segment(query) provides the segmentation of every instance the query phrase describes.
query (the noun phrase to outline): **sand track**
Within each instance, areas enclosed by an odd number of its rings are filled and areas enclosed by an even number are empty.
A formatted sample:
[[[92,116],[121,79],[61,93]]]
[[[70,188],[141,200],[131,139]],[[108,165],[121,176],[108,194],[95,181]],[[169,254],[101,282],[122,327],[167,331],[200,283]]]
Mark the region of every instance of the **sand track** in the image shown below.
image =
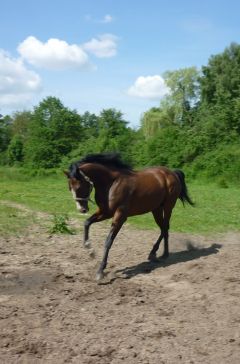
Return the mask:
[[[90,257],[87,250],[82,247],[82,237],[74,235],[49,236],[35,225],[22,237],[0,238],[0,362],[9,364],[14,363],[64,363],[97,364],[142,363],[146,364],[177,363],[225,363],[238,364],[240,356],[240,233],[233,233],[211,237],[193,236],[174,233],[170,234],[170,257],[166,262],[148,263],[147,257],[153,243],[157,239],[158,231],[137,230],[125,225],[117,238],[110,253],[107,275],[100,286],[95,283],[95,273],[102,254],[103,243],[109,226],[100,222],[92,227],[91,238],[96,257]]]

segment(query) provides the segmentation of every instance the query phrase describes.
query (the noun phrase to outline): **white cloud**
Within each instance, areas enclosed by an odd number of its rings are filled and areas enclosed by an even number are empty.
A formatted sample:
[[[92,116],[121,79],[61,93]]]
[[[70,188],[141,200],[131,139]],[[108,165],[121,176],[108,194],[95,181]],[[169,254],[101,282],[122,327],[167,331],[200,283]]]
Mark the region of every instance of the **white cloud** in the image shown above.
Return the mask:
[[[105,24],[113,22],[113,17],[111,15],[107,14],[106,14],[101,22],[101,23],[105,23]]]
[[[41,80],[38,74],[30,70],[28,70],[20,59],[15,59],[10,57],[9,54],[2,50],[0,50],[0,105],[5,106],[19,106],[31,100],[34,95],[41,91]]]
[[[159,75],[154,75],[152,76],[141,76],[137,78],[133,86],[130,87],[127,92],[130,96],[132,96],[153,100],[158,100],[169,92],[169,90],[166,85],[163,78]]]
[[[84,50],[94,54],[96,57],[103,58],[112,57],[116,55],[117,51],[117,42],[118,38],[115,36],[111,34],[104,34],[99,36],[97,37],[99,38],[94,38],[87,42],[83,45]]]
[[[69,44],[62,40],[51,38],[45,44],[33,36],[28,36],[18,47],[18,51],[24,60],[35,66],[53,70],[59,70],[72,68],[77,69],[88,68],[90,65],[88,58],[88,56],[84,51],[81,46],[74,44]]]

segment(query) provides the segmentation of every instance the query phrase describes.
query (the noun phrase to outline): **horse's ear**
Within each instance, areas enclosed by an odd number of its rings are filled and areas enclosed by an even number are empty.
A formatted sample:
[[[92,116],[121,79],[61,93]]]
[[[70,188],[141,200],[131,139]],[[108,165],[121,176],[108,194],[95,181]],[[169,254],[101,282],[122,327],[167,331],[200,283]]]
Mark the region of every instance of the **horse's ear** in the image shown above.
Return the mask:
[[[63,172],[67,178],[70,178],[70,175],[68,171],[63,171]]]

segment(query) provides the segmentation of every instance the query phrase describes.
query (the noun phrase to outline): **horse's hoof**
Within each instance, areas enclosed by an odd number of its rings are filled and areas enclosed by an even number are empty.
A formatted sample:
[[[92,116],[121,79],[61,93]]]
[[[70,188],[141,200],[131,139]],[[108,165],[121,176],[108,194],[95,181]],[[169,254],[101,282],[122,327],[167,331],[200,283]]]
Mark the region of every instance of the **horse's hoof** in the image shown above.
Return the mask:
[[[90,249],[91,247],[91,241],[90,240],[86,240],[83,244],[84,248]]]
[[[96,274],[96,278],[97,282],[100,282],[104,277],[104,273],[103,272],[99,272]]]
[[[161,257],[161,259],[167,259],[169,257],[169,253],[164,254],[166,253],[164,253]]]
[[[155,254],[149,254],[148,259],[150,262],[158,262],[158,259]]]

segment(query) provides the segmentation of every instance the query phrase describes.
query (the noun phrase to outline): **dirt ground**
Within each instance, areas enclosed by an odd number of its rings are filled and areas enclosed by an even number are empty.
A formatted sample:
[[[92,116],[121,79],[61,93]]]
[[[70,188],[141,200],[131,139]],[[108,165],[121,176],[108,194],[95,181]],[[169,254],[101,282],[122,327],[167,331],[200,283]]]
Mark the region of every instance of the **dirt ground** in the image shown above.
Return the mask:
[[[155,364],[196,363],[239,364],[240,360],[240,234],[236,233],[207,237],[170,233],[170,256],[168,260],[151,263],[147,261],[148,254],[158,235],[158,231],[138,230],[128,226],[124,226],[111,249],[107,274],[101,284],[97,284],[95,280],[96,270],[102,256],[103,242],[110,227],[103,222],[92,226],[90,233],[95,254],[89,255],[89,251],[82,248],[82,235],[59,235],[49,236],[44,229],[36,225],[21,237],[0,238],[0,362],[9,364],[14,363],[54,363],[107,364],[134,363]]]

